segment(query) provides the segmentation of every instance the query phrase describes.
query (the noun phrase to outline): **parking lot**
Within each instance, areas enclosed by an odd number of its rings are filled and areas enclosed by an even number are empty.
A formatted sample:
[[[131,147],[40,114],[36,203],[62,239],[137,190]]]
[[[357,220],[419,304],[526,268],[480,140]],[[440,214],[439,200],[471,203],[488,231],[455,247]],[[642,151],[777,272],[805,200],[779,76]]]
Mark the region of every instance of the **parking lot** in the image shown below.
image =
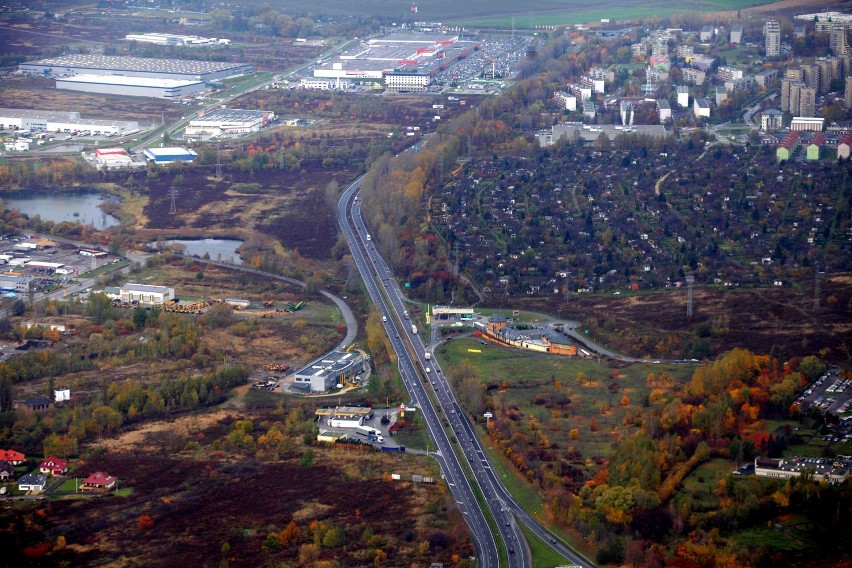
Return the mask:
[[[847,413],[852,405],[852,379],[845,379],[840,375],[839,370],[836,366],[832,366],[797,398],[796,403],[804,414],[812,408],[817,406],[821,411],[839,415]]]
[[[32,235],[7,235],[0,238],[0,263],[3,280],[0,285],[9,298],[28,292],[26,281],[31,278],[34,283],[34,291],[39,292],[53,289],[101,268],[119,262],[119,258],[99,250],[82,248],[73,244]]]

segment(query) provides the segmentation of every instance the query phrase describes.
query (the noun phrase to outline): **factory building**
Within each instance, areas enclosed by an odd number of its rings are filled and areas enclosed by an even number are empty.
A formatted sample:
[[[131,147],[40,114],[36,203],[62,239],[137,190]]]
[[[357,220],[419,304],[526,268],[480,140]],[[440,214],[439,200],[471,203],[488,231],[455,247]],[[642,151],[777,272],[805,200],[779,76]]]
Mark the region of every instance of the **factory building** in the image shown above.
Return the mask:
[[[112,75],[74,75],[56,79],[56,88],[83,92],[169,99],[175,99],[203,93],[206,87],[204,82],[193,80],[160,79],[143,77],[132,77]]]
[[[255,72],[252,64],[239,63],[131,57],[82,54],[74,54],[19,64],[19,71],[23,74],[60,77],[72,75],[113,75],[129,77],[143,77],[155,79],[170,79],[174,80],[212,82],[231,77],[249,74]]]
[[[183,35],[163,33],[137,33],[135,34],[127,34],[124,40],[135,42],[171,46],[223,46],[231,44],[229,39],[211,38],[190,35]]]
[[[190,138],[206,139],[224,136],[236,136],[258,131],[267,126],[275,117],[274,112],[266,111],[231,109],[222,109],[198,115],[199,117],[190,121],[185,131],[185,137]]]
[[[76,131],[89,130],[93,135],[112,134],[121,134],[125,132],[138,131],[139,125],[137,121],[119,121],[99,119],[83,119],[79,112],[61,112],[37,110],[0,108],[0,128],[10,130],[25,130],[45,132],[68,133]]]
[[[130,167],[134,165],[133,160],[124,148],[97,148],[95,152],[94,158],[96,165],[106,169],[115,168]]]
[[[147,160],[156,164],[167,164],[180,161],[185,162],[192,162],[198,154],[195,151],[180,147],[160,147],[146,149],[143,153]]]
[[[300,370],[296,373],[294,387],[312,392],[324,392],[341,384],[352,381],[354,377],[366,369],[365,357],[362,353],[356,352],[334,351],[321,359],[314,362]]]

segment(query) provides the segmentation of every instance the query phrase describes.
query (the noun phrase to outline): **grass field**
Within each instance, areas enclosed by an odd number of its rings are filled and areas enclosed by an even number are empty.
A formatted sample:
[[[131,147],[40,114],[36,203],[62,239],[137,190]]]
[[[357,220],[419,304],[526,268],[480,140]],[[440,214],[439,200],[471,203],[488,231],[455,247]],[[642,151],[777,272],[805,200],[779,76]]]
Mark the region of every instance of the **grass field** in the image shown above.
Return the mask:
[[[766,3],[759,0],[677,0],[673,2],[634,0],[603,4],[589,0],[578,0],[567,5],[561,0],[532,0],[521,4],[507,0],[469,0],[465,2],[455,2],[451,0],[434,0],[428,3],[416,3],[418,10],[415,19],[486,26],[511,26],[513,16],[519,28],[551,24],[567,24],[596,21],[606,17],[615,21],[692,12],[710,13],[726,10],[733,10]],[[405,20],[414,16],[410,11],[411,4],[392,0],[366,0],[355,5],[344,0],[324,0],[313,8],[319,12],[340,15],[374,15],[399,18]],[[277,5],[284,10],[297,10],[303,8],[303,4],[294,0],[280,0]]]
[[[551,568],[555,566],[564,565],[565,559],[538,537],[529,530],[525,525],[521,525],[524,534],[529,546],[532,558],[532,568]]]

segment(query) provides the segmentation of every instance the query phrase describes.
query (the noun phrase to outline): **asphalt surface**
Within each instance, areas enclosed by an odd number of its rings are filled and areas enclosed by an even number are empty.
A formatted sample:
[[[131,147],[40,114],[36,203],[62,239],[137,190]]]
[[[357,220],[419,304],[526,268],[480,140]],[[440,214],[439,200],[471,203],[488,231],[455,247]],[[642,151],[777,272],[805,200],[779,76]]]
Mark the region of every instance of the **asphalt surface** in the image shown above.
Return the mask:
[[[436,452],[431,454],[437,461],[458,507],[470,529],[477,552],[479,566],[487,568],[500,566],[499,551],[484,514],[447,435],[441,425],[440,418],[419,377],[415,359],[408,349],[405,338],[411,332],[409,323],[402,318],[402,308],[398,313],[398,318],[394,317],[396,306],[388,305],[372,275],[373,260],[367,253],[375,253],[375,248],[367,248],[366,232],[357,212],[350,218],[349,213],[353,203],[358,204],[353,198],[354,192],[360,187],[361,177],[345,191],[338,204],[338,220],[350,246],[353,258],[361,274],[369,294],[375,305],[387,319],[384,325],[393,348],[397,355],[400,374],[412,398],[412,404],[419,408],[431,437],[436,446]],[[525,568],[528,564],[513,564]]]
[[[508,554],[510,567],[531,567],[531,555],[519,523],[524,525],[557,552],[578,566],[593,566],[592,562],[565,544],[524,510],[508,491],[493,469],[471,423],[461,409],[439,364],[425,345],[418,334],[412,331],[410,320],[405,318],[405,299],[388,266],[377,252],[372,242],[366,239],[368,233],[360,214],[360,201],[354,200],[361,183],[359,179],[345,191],[338,205],[338,218],[359,269],[376,306],[387,319],[384,325],[398,358],[403,379],[416,404],[422,409],[428,427],[441,453],[441,464],[457,502],[470,503],[469,488],[446,433],[441,426],[438,413],[443,413],[448,420],[464,456],[473,472],[497,525]],[[463,509],[477,545],[480,566],[499,566],[499,558],[486,522],[476,514],[476,510]],[[432,387],[439,403],[436,410],[425,390]],[[382,295],[373,274],[377,276],[389,300]],[[463,486],[459,487],[458,480],[463,480]],[[428,381],[421,381],[421,373]],[[427,350],[431,357],[426,359]]]

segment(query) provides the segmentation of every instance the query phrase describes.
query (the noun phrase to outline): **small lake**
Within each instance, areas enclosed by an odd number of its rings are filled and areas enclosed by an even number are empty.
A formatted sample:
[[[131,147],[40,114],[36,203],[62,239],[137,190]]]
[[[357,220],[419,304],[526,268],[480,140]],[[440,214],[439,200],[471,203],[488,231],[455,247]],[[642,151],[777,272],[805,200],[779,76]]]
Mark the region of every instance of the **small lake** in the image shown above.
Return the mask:
[[[242,260],[236,251],[243,243],[243,240],[227,239],[205,238],[207,239],[172,239],[163,241],[168,245],[177,244],[185,246],[185,255],[192,256],[202,257],[206,254],[209,254],[210,259],[235,264],[242,264]],[[151,243],[151,247],[156,247],[158,243]]]
[[[40,192],[12,192],[0,194],[7,209],[17,209],[31,217],[37,214],[44,220],[56,222],[77,222],[87,225],[92,225],[95,229],[102,230],[119,224],[119,220],[107,214],[100,208],[100,204],[109,201],[119,201],[119,198],[97,193],[65,193],[51,194]]]

